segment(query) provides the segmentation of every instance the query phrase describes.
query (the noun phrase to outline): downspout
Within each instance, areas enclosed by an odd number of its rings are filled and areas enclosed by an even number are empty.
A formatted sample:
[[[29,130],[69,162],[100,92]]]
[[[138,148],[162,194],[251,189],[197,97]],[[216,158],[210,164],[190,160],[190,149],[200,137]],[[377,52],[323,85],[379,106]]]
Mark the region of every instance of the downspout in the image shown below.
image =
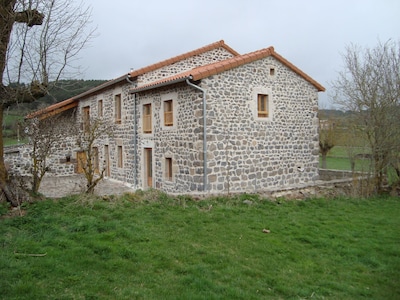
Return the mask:
[[[137,152],[138,154],[137,147],[137,108],[136,97],[136,93],[133,94],[134,106],[134,188],[137,189]],[[129,83],[133,85],[135,83],[134,82],[130,80],[130,78],[129,73],[126,79]]]
[[[201,88],[198,86],[190,82],[190,79],[192,79],[191,75],[187,80],[186,78],[186,83],[196,89],[201,91],[203,94],[203,191],[205,192],[207,188],[207,125],[206,120],[207,122],[206,113],[206,90]]]

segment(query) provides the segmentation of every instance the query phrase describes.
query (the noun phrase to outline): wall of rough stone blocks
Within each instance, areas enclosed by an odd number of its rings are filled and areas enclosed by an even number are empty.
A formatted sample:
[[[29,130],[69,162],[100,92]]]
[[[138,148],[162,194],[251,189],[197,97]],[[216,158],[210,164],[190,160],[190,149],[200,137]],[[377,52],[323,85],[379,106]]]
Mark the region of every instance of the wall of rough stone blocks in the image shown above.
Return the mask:
[[[207,89],[207,142],[208,178],[207,192],[235,192],[239,191],[254,192],[271,188],[292,186],[316,181],[318,177],[318,146],[317,91],[315,87],[274,59],[270,57],[202,80],[201,87]],[[140,102],[154,102],[154,135],[140,135],[140,144],[154,145],[155,187],[170,192],[197,192],[203,189],[203,165],[202,142],[203,137],[202,94],[187,85],[171,90],[162,89],[154,92],[140,94]],[[176,130],[160,130],[161,99],[163,94],[177,93],[178,116],[178,125]],[[272,114],[268,120],[257,119],[255,115],[256,101],[254,96],[260,89],[269,92]],[[165,180],[163,163],[166,155],[173,157],[175,174],[173,182]],[[139,170],[144,163],[139,162]],[[270,68],[275,69],[272,76]]]
[[[166,66],[153,71],[147,73],[143,75],[138,78],[138,86],[172,76],[173,75],[201,66],[212,63],[220,61],[233,57],[233,54],[228,51],[225,48],[221,47],[220,48],[214,49],[177,62],[171,65]]]
[[[207,91],[207,182],[206,190],[210,193],[245,192],[258,192],[270,189],[282,188],[315,182],[318,178],[318,97],[316,88],[272,57],[268,57],[202,80],[200,86]],[[144,172],[144,148],[153,148],[153,187],[171,193],[198,193],[203,191],[203,130],[202,93],[184,83],[140,93],[136,97],[128,92],[132,86],[128,81],[81,100],[77,111],[78,115],[77,122],[81,121],[82,108],[89,105],[91,117],[97,117],[99,100],[103,100],[103,118],[111,122],[115,122],[115,95],[122,94],[122,115],[120,124],[115,124],[114,136],[98,140],[95,146],[99,149],[100,170],[105,167],[105,145],[109,146],[110,178],[131,184],[137,183],[137,188],[146,188]],[[71,139],[68,143],[60,143],[58,154],[51,158],[55,175],[70,175],[75,173],[77,147]],[[163,115],[162,107],[163,101],[170,97],[174,102],[175,123],[173,127],[167,128],[162,125]],[[260,92],[268,94],[270,102],[270,116],[266,119],[259,119],[256,114],[257,107],[256,96]],[[153,125],[153,133],[143,134],[143,103],[152,103]],[[226,58],[230,53],[218,50],[210,55],[200,59],[201,63]],[[175,73],[199,63],[194,60],[174,65],[166,74]],[[167,157],[173,160],[173,177],[171,181],[165,177],[165,162]],[[138,79],[142,83],[158,79],[166,69],[162,69]],[[26,167],[28,163],[22,163],[21,157],[28,158],[27,150],[19,152],[12,160]],[[118,167],[117,146],[123,146],[123,168]],[[136,114],[137,130],[137,151],[134,150],[135,140],[134,127]],[[72,153],[72,162],[66,163],[64,158]]]

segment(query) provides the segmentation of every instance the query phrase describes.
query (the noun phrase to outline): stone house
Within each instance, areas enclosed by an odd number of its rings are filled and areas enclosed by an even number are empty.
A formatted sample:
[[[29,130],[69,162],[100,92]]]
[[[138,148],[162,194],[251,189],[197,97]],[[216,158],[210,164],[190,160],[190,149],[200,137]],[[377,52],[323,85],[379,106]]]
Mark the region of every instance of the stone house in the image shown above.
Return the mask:
[[[29,118],[46,118],[54,115],[74,113],[77,123],[89,117],[101,118],[114,123],[116,129],[113,136],[95,142],[96,164],[99,169],[105,169],[105,176],[141,189],[154,188],[170,193],[204,193],[255,192],[312,183],[318,178],[319,151],[318,144],[318,92],[326,90],[321,85],[281,56],[271,47],[241,55],[224,43],[220,41],[201,48],[131,72],[74,97],[32,113]],[[69,141],[60,142],[58,151],[51,161],[54,175],[70,175],[79,171],[79,151],[70,136]]]

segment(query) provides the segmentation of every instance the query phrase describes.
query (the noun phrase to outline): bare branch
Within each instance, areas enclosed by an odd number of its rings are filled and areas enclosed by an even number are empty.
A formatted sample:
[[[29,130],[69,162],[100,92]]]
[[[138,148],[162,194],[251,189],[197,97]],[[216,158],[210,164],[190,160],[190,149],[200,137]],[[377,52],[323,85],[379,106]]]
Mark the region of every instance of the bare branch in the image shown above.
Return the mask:
[[[354,45],[348,46],[343,56],[344,64],[344,70],[340,72],[336,81],[332,85],[335,92],[334,101],[343,108],[354,112],[354,122],[357,126],[351,128],[363,128],[358,131],[368,143],[372,154],[374,167],[373,168],[376,188],[377,192],[382,189],[384,178],[393,157],[398,157],[398,150],[400,146],[400,68],[400,43],[389,40],[385,43],[379,42],[376,47],[363,49]]]

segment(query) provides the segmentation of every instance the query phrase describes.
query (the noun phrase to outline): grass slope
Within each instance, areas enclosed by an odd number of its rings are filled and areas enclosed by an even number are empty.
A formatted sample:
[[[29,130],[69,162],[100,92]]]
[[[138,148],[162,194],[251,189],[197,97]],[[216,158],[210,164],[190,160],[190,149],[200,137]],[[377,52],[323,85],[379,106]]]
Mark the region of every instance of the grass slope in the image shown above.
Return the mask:
[[[84,201],[80,198],[68,198],[58,201],[49,200],[25,206],[27,213],[24,217],[4,218],[0,220],[0,299],[311,299],[400,299],[400,247],[399,220],[400,202],[398,198],[381,198],[366,200],[344,199],[270,202],[251,195],[244,195],[233,198],[218,198],[196,201],[183,197],[171,198],[153,191],[145,195],[133,194],[117,199]],[[252,205],[244,204],[244,200],[252,200]],[[271,233],[262,233],[263,228],[269,229]],[[32,256],[28,254],[45,254],[45,256]]]
[[[345,146],[334,146],[329,152],[327,156],[327,169],[346,170],[351,171],[351,166],[350,159]],[[365,172],[370,171],[370,161],[367,159],[356,159],[355,166],[355,171],[360,171]],[[355,148],[354,154],[365,154],[366,150],[363,148]],[[320,156],[320,167],[322,167],[322,159]]]

